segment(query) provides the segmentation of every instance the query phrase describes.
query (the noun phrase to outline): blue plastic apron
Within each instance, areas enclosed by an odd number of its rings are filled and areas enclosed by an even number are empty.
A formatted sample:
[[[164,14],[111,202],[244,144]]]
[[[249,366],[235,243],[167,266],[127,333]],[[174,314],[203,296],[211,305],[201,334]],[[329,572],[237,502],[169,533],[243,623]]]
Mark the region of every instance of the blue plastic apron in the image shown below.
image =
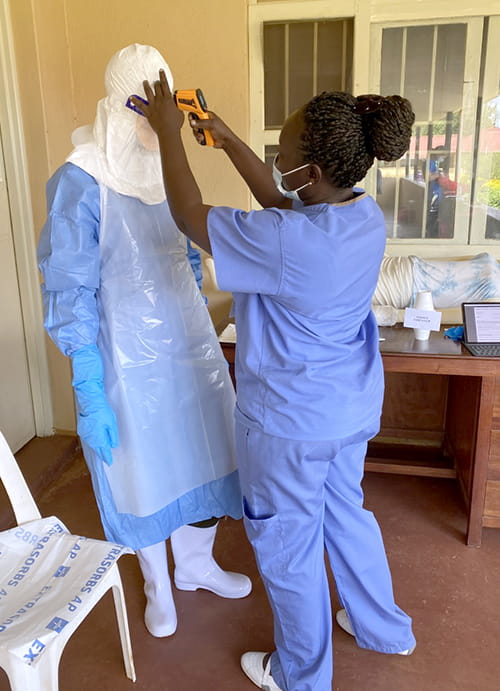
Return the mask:
[[[209,315],[186,256],[186,238],[176,229],[166,202],[156,205],[147,205],[134,198],[123,196],[101,185],[101,222],[99,236],[101,259],[101,283],[97,297],[100,320],[99,347],[104,359],[105,390],[119,423],[120,446],[113,450],[114,465],[105,469],[117,511],[143,517],[154,514],[174,500],[193,489],[229,474],[236,469],[234,447],[233,414],[235,397],[227,366]]]

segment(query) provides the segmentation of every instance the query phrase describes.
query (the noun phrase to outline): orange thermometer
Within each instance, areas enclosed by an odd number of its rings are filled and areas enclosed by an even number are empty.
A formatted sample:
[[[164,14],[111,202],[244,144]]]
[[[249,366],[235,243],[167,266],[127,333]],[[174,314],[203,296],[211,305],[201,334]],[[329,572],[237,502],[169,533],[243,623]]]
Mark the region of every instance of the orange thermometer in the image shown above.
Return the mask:
[[[195,118],[200,120],[209,119],[207,111],[207,105],[203,93],[201,89],[189,89],[185,90],[175,90],[173,96],[178,109],[192,113]],[[197,131],[203,134],[204,141],[200,143],[204,145],[213,146],[214,142],[212,134],[208,131],[201,128]]]

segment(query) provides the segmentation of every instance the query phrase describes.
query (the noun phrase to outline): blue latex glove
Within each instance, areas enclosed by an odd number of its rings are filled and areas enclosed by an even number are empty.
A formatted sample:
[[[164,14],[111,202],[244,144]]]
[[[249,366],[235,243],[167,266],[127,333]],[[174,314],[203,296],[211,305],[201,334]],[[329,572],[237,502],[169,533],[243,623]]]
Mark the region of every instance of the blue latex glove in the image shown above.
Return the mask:
[[[73,386],[77,402],[78,414],[77,431],[81,439],[93,449],[101,460],[110,466],[113,461],[111,449],[117,447],[119,443],[117,423],[115,415],[106,398],[103,383],[103,369],[102,360],[97,346],[89,345],[79,349],[71,355],[73,372]]]
[[[200,292],[202,292],[202,285],[203,279],[202,266],[201,253],[197,249],[193,247],[191,242],[189,238],[187,238],[187,256],[189,261],[197,283]],[[206,296],[202,294],[203,299],[206,305],[208,304],[208,300]]]
[[[454,327],[450,327],[444,331],[445,336],[449,338],[454,341],[459,341],[463,340],[464,330],[463,326],[458,326]]]

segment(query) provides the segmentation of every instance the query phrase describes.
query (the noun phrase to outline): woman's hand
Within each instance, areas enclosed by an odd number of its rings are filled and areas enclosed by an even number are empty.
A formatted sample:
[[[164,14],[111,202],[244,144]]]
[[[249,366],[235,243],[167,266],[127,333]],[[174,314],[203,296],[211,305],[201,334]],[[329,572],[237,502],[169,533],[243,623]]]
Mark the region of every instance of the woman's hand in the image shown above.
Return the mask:
[[[193,132],[195,138],[199,144],[203,144],[204,140],[203,133],[199,131],[201,128],[209,131],[214,141],[214,148],[224,149],[227,145],[235,136],[231,129],[213,112],[208,111],[209,119],[205,119],[201,120],[196,118],[192,113],[189,113],[188,120]]]
[[[148,120],[152,128],[160,138],[162,134],[178,132],[182,126],[184,119],[184,115],[177,107],[172,96],[165,73],[162,69],[159,73],[160,79],[154,83],[154,91],[148,81],[143,82],[146,98],[149,103],[145,104],[132,96],[131,99],[134,104],[143,114]]]

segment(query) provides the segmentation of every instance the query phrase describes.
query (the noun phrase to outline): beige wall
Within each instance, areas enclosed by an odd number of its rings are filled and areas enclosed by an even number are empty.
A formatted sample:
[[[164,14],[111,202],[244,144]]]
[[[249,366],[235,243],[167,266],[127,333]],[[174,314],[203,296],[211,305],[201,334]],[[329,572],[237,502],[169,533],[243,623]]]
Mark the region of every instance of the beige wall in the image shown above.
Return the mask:
[[[145,4],[133,0],[11,0],[10,4],[35,226],[37,238],[45,218],[45,183],[71,150],[70,134],[76,127],[93,121],[96,101],[104,95],[103,74],[111,54],[133,42],[155,45],[168,61],[178,88],[202,87],[210,108],[220,113],[233,128],[245,138],[248,132],[247,0],[211,0],[207,3],[184,3],[177,0],[150,0]],[[249,199],[245,186],[235,174],[222,152],[198,147],[189,135],[186,141],[189,157],[207,203],[248,207]],[[69,363],[50,342],[48,347],[54,411],[54,425],[57,430],[74,430],[74,418]],[[223,317],[228,305],[228,295],[214,293],[208,278],[206,287],[212,307],[215,323]]]
[[[271,4],[271,0],[213,0],[195,5],[177,0],[151,0],[144,4],[134,0],[10,0],[35,226],[37,237],[45,218],[45,183],[71,150],[70,135],[74,128],[93,121],[96,101],[104,95],[103,80],[104,69],[112,54],[126,45],[135,42],[151,44],[158,48],[169,62],[178,88],[203,87],[210,108],[220,113],[235,130],[246,138],[249,133],[249,79],[247,10],[250,5]],[[347,12],[356,16],[357,50],[355,61],[358,72],[368,75],[370,23],[403,18],[447,17],[499,14],[498,0],[479,0],[474,4],[467,0],[422,0],[415,3],[405,3],[398,0],[308,0],[320,17],[324,7],[342,16]],[[247,207],[250,201],[247,191],[221,152],[198,148],[189,136],[186,140],[189,157],[207,203]],[[56,429],[74,429],[73,405],[68,362],[50,342],[48,346]],[[229,296],[214,292],[210,283],[207,288],[213,317],[216,323],[223,317],[228,305]],[[293,8],[301,4],[282,1],[275,4]]]

